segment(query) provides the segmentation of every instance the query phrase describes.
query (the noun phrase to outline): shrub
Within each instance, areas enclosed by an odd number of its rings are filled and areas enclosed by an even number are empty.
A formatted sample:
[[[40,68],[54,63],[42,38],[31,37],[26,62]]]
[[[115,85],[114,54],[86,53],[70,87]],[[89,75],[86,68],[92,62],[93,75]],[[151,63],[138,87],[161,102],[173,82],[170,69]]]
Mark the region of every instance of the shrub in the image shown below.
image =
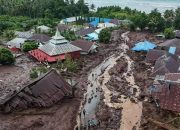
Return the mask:
[[[166,28],[164,31],[165,38],[167,39],[171,39],[175,37],[175,33],[173,28]]]
[[[110,30],[106,28],[107,29],[104,29],[100,32],[99,37],[99,42],[106,43],[106,44],[109,43],[111,36],[111,31]]]
[[[13,64],[15,61],[15,59],[13,55],[8,49],[4,48],[0,48],[0,64]]]
[[[66,55],[66,59],[63,66],[66,68],[67,68],[67,70],[71,72],[75,72],[76,71],[78,66],[76,62],[74,61],[73,60],[70,55]]]
[[[24,52],[27,52],[38,48],[38,44],[37,44],[34,42],[26,42],[25,45],[24,43],[22,48]]]
[[[32,69],[30,72],[30,78],[33,79],[34,79],[43,74],[47,72],[48,70],[46,67],[42,66],[41,67],[37,67],[33,68]]]
[[[30,78],[33,79],[37,78],[38,76],[38,72],[36,70],[32,70],[30,73]]]

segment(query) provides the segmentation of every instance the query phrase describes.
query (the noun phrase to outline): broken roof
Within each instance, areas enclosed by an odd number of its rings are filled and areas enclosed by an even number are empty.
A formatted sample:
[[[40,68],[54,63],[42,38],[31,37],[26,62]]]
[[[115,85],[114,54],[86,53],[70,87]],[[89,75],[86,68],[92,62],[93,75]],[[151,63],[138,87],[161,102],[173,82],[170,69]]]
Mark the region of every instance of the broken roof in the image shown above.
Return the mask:
[[[43,34],[34,34],[33,36],[29,38],[29,40],[33,40],[37,42],[41,42],[42,43],[47,42],[52,38],[47,35]]]
[[[153,63],[160,57],[166,54],[166,51],[164,50],[158,50],[155,49],[151,50],[147,53],[146,58],[147,62],[153,62]]]
[[[173,84],[163,83],[165,84],[154,85],[153,91],[151,91],[152,95],[153,98],[157,100],[158,100],[159,104],[161,108],[177,112],[180,112],[180,89],[179,84]]]
[[[88,41],[86,40],[82,40],[81,39],[71,42],[71,44],[78,47],[82,49],[83,52],[85,52],[89,53],[90,50],[93,45],[93,42]]]
[[[166,75],[165,73],[165,77],[164,80],[167,81],[172,82],[176,82],[180,83],[180,73],[167,73]]]
[[[65,81],[61,75],[59,75],[57,71],[52,69],[52,70],[48,72],[28,85],[19,90],[15,91],[15,92],[4,99],[1,99],[0,102],[1,109],[6,112],[7,112],[19,109],[25,109],[31,107],[48,107],[59,101],[65,97],[70,96],[71,96],[72,92],[72,89],[70,85]]]
[[[151,75],[153,77],[155,77],[157,75],[165,75],[167,73],[177,73],[179,68],[179,64],[178,61],[177,61],[171,56],[167,56],[165,55],[159,58],[158,59],[155,64],[153,72]]]
[[[83,29],[79,29],[81,30],[75,32],[76,35],[80,36],[84,36],[91,33],[95,31],[95,28],[87,28]]]

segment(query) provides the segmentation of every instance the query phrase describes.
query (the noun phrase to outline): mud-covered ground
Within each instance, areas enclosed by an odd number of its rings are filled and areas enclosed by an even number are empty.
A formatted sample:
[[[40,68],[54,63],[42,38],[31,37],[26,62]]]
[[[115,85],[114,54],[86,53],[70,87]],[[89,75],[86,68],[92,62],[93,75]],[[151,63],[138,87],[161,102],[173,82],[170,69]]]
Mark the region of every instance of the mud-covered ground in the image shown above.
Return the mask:
[[[108,56],[113,54],[116,50],[116,46],[112,44],[108,45],[101,44],[99,47],[99,52],[95,54],[83,56],[79,59],[79,70],[75,73],[63,73],[61,74],[65,77],[72,78],[73,80],[78,81],[76,94],[74,99],[68,99],[61,101],[60,102],[60,103],[48,108],[32,109],[13,113],[5,115],[0,113],[0,120],[1,124],[0,126],[0,130],[22,130],[26,129],[37,130],[50,130],[48,129],[55,130],[73,130],[75,125],[77,124],[76,119],[79,113],[80,102],[84,99],[83,93],[85,93],[88,82],[87,78],[90,71],[103,61]],[[5,80],[5,82],[3,82],[3,86],[0,90],[1,90],[0,93],[8,93],[11,89],[16,89],[17,85],[16,82],[22,81],[27,83],[27,81],[29,81],[29,70],[33,67],[39,63],[35,64],[33,59],[33,61],[25,56],[23,56],[21,60],[21,58],[17,59],[17,60],[19,64],[15,66],[0,66],[1,73],[0,74],[0,78],[1,80]],[[23,80],[23,79],[27,79],[27,80]]]
[[[137,129],[146,130],[163,130],[163,128],[151,122],[149,119],[150,118],[155,121],[158,121],[162,123],[166,123],[169,125],[171,125],[176,128],[180,128],[180,123],[179,116],[176,114],[169,111],[163,110],[156,107],[155,103],[151,101],[151,98],[149,98],[146,92],[148,86],[153,84],[153,80],[148,77],[151,73],[153,65],[146,63],[145,59],[146,57],[146,53],[137,53],[133,52],[129,50],[128,49],[127,54],[134,62],[133,66],[133,70],[132,70],[134,75],[136,86],[137,84],[140,88],[140,92],[141,91],[140,95],[138,98],[139,101],[142,101],[142,106],[143,106],[141,119],[139,128],[138,128],[134,126],[132,130],[139,130]],[[112,95],[111,96],[111,102],[114,103],[120,103],[119,98],[121,98],[121,95],[125,95],[127,97],[132,95],[129,92],[130,87],[127,82],[122,76],[123,72],[127,71],[127,62],[123,57],[119,59],[118,58],[117,63],[114,67],[109,70],[109,74],[111,75],[110,81],[107,84],[108,89],[114,94]],[[97,116],[99,117],[100,123],[98,130],[102,130],[106,129],[111,130],[119,130],[120,127],[122,122],[118,121],[121,120],[122,110],[121,108],[116,109],[108,107],[108,106],[103,103],[104,96],[102,93],[102,100],[100,104],[99,105],[97,112]],[[130,48],[136,43],[140,41],[147,40],[149,40],[157,44],[158,44],[164,41],[163,40],[159,40],[149,33],[143,32],[131,32],[128,34],[129,40],[127,44]],[[114,38],[111,43],[112,44],[116,45],[121,44],[122,41],[117,37],[121,36],[118,33],[114,33]],[[131,122],[128,123],[131,124]],[[132,118],[134,117],[129,117]]]
[[[174,127],[178,129],[180,129],[180,115],[179,117],[177,113],[174,113],[170,111],[164,110],[157,108],[156,104],[152,100],[147,94],[147,87],[153,83],[153,80],[149,78],[149,76],[151,73],[153,65],[151,64],[146,63],[145,59],[146,53],[134,53],[130,51],[129,50],[128,54],[135,62],[134,67],[134,71],[136,83],[137,85],[141,86],[141,91],[142,89],[141,95],[138,99],[143,101],[143,112],[141,120],[141,125],[140,129],[143,130],[165,130],[160,126],[159,126],[148,119],[152,119],[153,121],[163,123],[167,125],[170,125],[170,127]],[[143,33],[145,34],[139,33],[139,35],[134,33],[129,33],[130,43],[133,43],[133,41],[139,41],[139,37],[136,37],[140,35],[142,40],[143,39],[149,40],[151,41],[157,43],[157,44],[162,42],[162,40],[158,40],[153,36],[149,34]]]
[[[33,109],[14,113],[6,115],[0,114],[0,130],[22,130],[26,129],[37,130],[72,130],[76,124],[76,120],[79,113],[79,109],[81,101],[85,100],[83,95],[86,91],[88,83],[88,75],[91,71],[94,68],[102,62],[106,58],[114,54],[118,56],[122,50],[118,47],[122,42],[120,36],[124,31],[118,30],[120,31],[116,31],[112,34],[111,43],[109,44],[100,44],[98,53],[92,55],[82,56],[79,60],[79,70],[75,73],[63,73],[62,76],[70,78],[78,82],[77,87],[76,95],[74,99],[68,99],[64,100],[57,104],[49,108],[39,109]],[[156,109],[155,103],[147,101],[148,97],[144,94],[148,85],[150,85],[153,81],[148,78],[149,74],[151,73],[152,65],[146,63],[144,59],[145,59],[145,54],[141,53],[134,53],[131,51],[127,51],[127,55],[134,61],[133,70],[136,85],[140,86],[141,93],[137,100],[142,101],[143,107],[142,111],[141,124],[139,129],[146,130],[163,130],[163,129],[148,121],[148,117],[163,123],[167,122],[177,117],[177,115],[168,111],[160,110]],[[111,103],[120,103],[119,97],[120,99],[122,94],[124,99],[125,98],[133,97],[135,94],[129,91],[130,86],[126,79],[121,75],[127,71],[127,62],[124,57],[122,57],[116,60],[117,64],[112,67],[108,72],[110,76],[110,80],[106,84],[107,88],[113,93],[110,98]],[[97,127],[91,128],[93,130],[119,130],[120,126],[122,122],[122,108],[120,107],[115,108],[107,106],[103,101],[105,98],[102,89],[101,101],[97,109],[97,116],[99,123]],[[158,43],[162,42],[150,34],[145,32],[138,33],[136,32],[132,32],[127,35],[130,39],[127,44],[130,48],[137,42],[145,40],[149,40],[153,42]],[[2,80],[8,80],[9,76],[14,78],[18,75],[22,75],[24,72],[22,66],[4,67],[0,66],[0,84]],[[178,120],[173,120],[175,121],[169,123],[177,128],[180,126]],[[0,87],[0,94],[6,89]],[[137,130],[135,125],[132,130]],[[134,98],[129,98],[134,102]],[[134,93],[138,90],[133,89]],[[126,110],[129,106],[127,105]]]

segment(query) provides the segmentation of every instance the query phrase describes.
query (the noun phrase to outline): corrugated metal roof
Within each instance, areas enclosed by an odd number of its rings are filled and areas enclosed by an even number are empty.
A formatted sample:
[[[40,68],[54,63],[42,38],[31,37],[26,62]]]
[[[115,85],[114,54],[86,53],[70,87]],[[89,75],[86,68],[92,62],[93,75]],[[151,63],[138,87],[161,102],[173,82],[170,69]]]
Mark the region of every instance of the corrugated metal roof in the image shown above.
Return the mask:
[[[15,31],[15,35],[19,38],[26,38],[27,39],[33,36],[33,35],[34,34],[29,31],[25,32]]]
[[[156,60],[160,57],[166,54],[166,51],[164,50],[159,50],[153,49],[151,50],[147,53],[146,58],[147,62],[155,63]]]
[[[179,64],[175,59],[170,56],[163,56],[159,58],[158,59],[155,64],[153,72],[151,75],[153,77],[155,77],[157,75],[165,75],[167,73],[176,73],[178,72]]]
[[[15,110],[21,109],[26,109],[30,107],[48,107],[59,101],[65,97],[67,97],[72,95],[72,87],[64,80],[62,76],[58,74],[55,70],[52,70],[50,71],[39,78],[33,81],[33,82],[19,90],[14,92],[13,94],[0,101],[0,105],[3,111],[8,112]]]
[[[168,40],[160,44],[159,45],[159,46],[170,47],[170,46],[173,47],[180,47],[180,39],[175,38],[175,39]]]
[[[88,41],[84,40],[80,40],[82,39],[71,42],[71,44],[78,47],[82,49],[83,52],[85,52],[89,53],[90,50],[93,45],[93,42]]]
[[[95,28],[88,28],[84,29],[80,29],[80,30],[75,32],[76,35],[80,36],[84,36],[91,33],[95,31]]]
[[[23,45],[27,39],[21,38],[14,38],[14,39],[8,42],[7,45],[11,48],[15,47],[20,49],[21,47],[21,45]]]
[[[73,52],[82,50],[80,48],[73,45],[69,43],[64,44],[60,44],[56,45],[51,43],[48,43],[38,48],[50,56],[53,56],[63,54]]]
[[[42,43],[47,42],[52,38],[47,35],[43,34],[34,34],[33,36],[29,38],[29,40],[33,40],[37,42],[41,42]]]
[[[155,85],[155,91],[151,91],[152,93],[153,98],[159,101],[160,106],[161,108],[177,112],[180,112],[180,89],[179,84],[170,84],[167,83],[163,84]]]

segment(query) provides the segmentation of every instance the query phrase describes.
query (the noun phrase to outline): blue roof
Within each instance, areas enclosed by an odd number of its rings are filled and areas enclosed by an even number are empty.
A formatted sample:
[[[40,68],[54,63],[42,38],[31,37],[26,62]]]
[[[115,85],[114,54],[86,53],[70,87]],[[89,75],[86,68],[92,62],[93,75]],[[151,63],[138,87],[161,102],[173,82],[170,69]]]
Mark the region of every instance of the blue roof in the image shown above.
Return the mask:
[[[100,21],[101,22],[102,21],[106,23],[106,22],[110,22],[112,20],[108,18],[102,18],[94,17],[90,17],[90,21],[91,21],[89,24],[95,27],[97,27]]]
[[[145,42],[140,42],[134,45],[136,46],[132,48],[132,50],[137,51],[150,51],[148,50],[153,49],[158,46],[155,45],[155,44],[148,41],[143,41]]]
[[[98,34],[95,33],[91,33],[87,35],[89,38],[89,40],[98,40]]]
[[[175,54],[176,51],[176,47],[170,47],[169,49],[169,53],[174,54]]]
[[[93,21],[88,24],[92,25],[93,27],[97,27],[99,22],[100,21]]]

